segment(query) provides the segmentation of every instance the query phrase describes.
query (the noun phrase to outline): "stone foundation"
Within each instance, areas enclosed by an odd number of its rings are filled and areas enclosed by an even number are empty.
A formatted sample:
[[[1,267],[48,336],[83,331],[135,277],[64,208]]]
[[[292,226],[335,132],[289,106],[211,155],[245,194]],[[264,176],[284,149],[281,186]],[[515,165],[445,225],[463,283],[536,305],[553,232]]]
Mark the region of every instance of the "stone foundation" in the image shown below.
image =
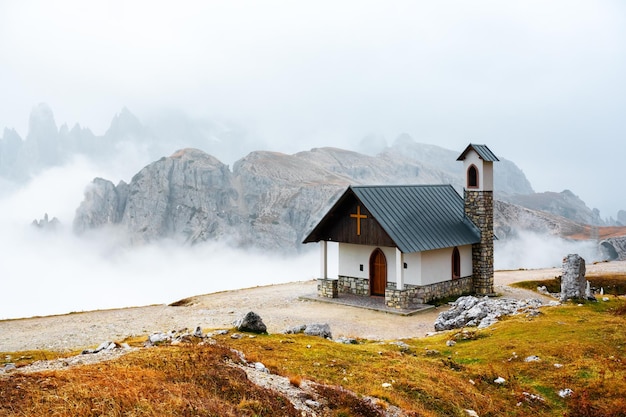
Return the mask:
[[[338,276],[338,292],[341,293],[352,294],[364,296],[369,296],[370,294],[369,279],[360,278],[344,276]]]
[[[319,297],[332,298],[338,298],[338,280],[334,279],[318,279],[318,283],[317,288]]]
[[[396,282],[388,282],[385,294],[385,303],[388,307],[402,309],[408,308],[412,305],[425,304],[434,300],[470,293],[474,291],[472,276],[423,286],[408,285],[402,290],[396,290]],[[339,276],[338,279],[318,279],[318,296],[329,298],[337,298],[340,293],[357,295],[362,296],[369,296],[369,280],[367,279],[344,276]]]
[[[408,308],[412,305],[420,304],[424,304],[437,299],[454,296],[459,296],[465,293],[469,293],[473,292],[473,281],[471,276],[462,278],[423,286],[406,285],[404,290],[399,290],[388,288],[385,293],[385,302],[388,307],[401,309]]]

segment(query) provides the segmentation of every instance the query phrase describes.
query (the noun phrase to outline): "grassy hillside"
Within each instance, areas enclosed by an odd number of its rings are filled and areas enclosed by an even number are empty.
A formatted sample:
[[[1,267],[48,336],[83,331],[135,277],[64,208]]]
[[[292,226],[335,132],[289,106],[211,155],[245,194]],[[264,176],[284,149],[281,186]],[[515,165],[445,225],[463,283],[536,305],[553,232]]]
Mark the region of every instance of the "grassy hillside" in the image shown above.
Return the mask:
[[[233,349],[243,352],[248,362],[262,362],[272,373],[286,376],[294,387],[308,380],[317,381],[316,393],[326,400],[321,414],[331,416],[377,416],[388,405],[400,407],[408,416],[468,416],[466,410],[473,410],[480,416],[626,416],[626,301],[612,295],[610,301],[544,308],[538,317],[513,316],[485,330],[468,329],[443,333],[429,338],[390,342],[364,341],[348,345],[305,335],[263,335],[233,339],[229,335],[215,336],[216,343],[191,343],[137,350],[113,361],[63,370],[24,375],[14,374],[0,379],[0,416],[301,416],[286,397],[250,383],[242,369],[232,365],[242,361]],[[572,395],[561,397],[558,392],[570,389]],[[363,396],[374,397],[375,401],[366,401]]]

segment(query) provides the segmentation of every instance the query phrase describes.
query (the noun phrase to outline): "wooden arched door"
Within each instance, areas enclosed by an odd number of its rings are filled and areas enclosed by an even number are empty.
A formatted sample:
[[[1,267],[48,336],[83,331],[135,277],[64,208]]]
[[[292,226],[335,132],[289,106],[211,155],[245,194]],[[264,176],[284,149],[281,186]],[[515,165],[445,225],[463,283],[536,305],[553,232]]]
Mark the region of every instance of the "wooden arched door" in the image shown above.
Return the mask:
[[[387,262],[384,253],[378,247],[370,256],[370,295],[384,296],[387,283]]]

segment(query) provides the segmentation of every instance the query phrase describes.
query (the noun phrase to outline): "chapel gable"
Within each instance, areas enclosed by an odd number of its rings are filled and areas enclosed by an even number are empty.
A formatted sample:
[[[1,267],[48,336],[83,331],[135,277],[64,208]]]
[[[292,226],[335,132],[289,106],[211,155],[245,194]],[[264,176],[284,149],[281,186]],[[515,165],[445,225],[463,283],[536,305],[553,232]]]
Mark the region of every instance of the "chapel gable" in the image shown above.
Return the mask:
[[[368,209],[356,196],[352,190],[348,189],[322,220],[313,232],[307,238],[304,243],[323,240],[364,245],[381,246],[395,246],[394,242]]]

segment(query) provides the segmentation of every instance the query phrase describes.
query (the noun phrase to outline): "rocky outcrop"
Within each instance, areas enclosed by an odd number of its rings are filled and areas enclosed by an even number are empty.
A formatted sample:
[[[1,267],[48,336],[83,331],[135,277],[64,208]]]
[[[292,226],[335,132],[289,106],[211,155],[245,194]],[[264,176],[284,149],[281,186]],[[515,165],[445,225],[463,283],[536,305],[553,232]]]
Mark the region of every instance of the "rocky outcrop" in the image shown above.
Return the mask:
[[[421,163],[389,153],[373,157],[335,148],[318,148],[292,155],[262,151],[253,152],[236,162],[232,170],[214,157],[196,149],[183,149],[144,167],[128,184],[122,181],[116,186],[108,180],[96,178],[85,191],[85,199],[75,213],[74,230],[79,233],[109,225],[117,225],[127,233],[131,242],[140,243],[166,238],[192,243],[210,240],[226,242],[234,246],[297,251],[305,235],[321,217],[338,194],[351,184],[387,184],[402,183],[423,184],[452,181],[446,172],[432,169]],[[496,200],[494,210],[494,226],[497,239],[506,239],[526,230],[560,236],[569,236],[587,233],[584,225],[547,213]],[[624,254],[618,243],[612,246]]]
[[[116,187],[109,181],[96,178],[86,190],[85,198],[78,209],[74,221],[74,228],[78,233],[108,224],[120,224],[130,234],[132,242],[146,242],[165,237],[176,237],[192,242],[216,238],[223,234],[226,227],[236,223],[237,217],[234,203],[237,197],[228,167],[209,155],[194,149],[185,149],[147,166],[134,176],[129,185],[121,181]]]
[[[504,200],[531,209],[545,212],[565,218],[578,223],[601,226],[605,225],[605,221],[600,217],[600,212],[596,209],[590,209],[579,197],[569,190],[565,190],[559,193],[553,192],[507,195],[500,196]]]
[[[569,236],[584,232],[584,225],[569,220],[549,213],[530,209],[503,201],[494,200],[494,232],[498,239],[504,239],[516,236],[521,231],[532,231],[541,234],[547,234],[557,236]]]
[[[611,260],[626,260],[626,235],[621,237],[615,237],[604,240],[600,243],[600,247],[606,259]]]
[[[537,309],[543,305],[542,301],[537,299],[519,300],[502,298],[500,299],[491,299],[485,296],[481,298],[470,296],[465,296],[457,299],[449,310],[440,313],[435,322],[434,326],[436,331],[448,330],[465,327],[473,327],[484,328],[489,326],[496,322],[501,317],[506,315],[525,314],[531,316],[539,314]]]

